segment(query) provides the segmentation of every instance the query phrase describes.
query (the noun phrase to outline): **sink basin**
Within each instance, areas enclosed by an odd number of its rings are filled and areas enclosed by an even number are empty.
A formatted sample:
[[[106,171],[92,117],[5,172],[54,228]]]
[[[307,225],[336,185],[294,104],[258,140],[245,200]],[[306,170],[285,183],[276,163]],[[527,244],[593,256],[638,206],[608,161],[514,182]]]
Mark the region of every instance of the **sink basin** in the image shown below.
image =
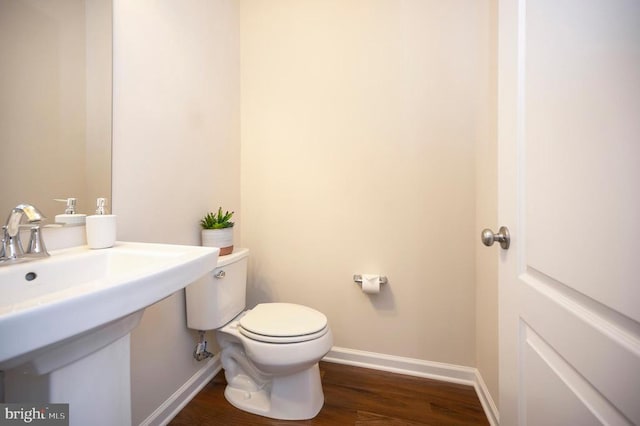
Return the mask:
[[[170,295],[215,268],[219,249],[207,247],[121,242],[117,242],[113,248],[92,251],[85,246],[53,251],[50,258],[0,267],[0,358],[0,370],[7,370],[35,360],[54,349],[79,337],[90,334],[119,320],[141,311],[146,307]],[[42,374],[42,367],[36,365],[31,368]],[[139,320],[138,316],[129,328],[134,328]],[[92,343],[96,347],[110,342]],[[85,354],[76,354],[75,359]],[[119,337],[114,335],[106,340]]]

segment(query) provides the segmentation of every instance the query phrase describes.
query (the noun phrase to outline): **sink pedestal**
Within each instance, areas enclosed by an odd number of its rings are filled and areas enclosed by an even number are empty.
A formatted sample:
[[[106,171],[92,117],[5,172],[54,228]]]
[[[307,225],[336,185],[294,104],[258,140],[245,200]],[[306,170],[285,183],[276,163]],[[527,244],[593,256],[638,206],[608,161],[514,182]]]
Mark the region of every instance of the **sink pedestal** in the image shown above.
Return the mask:
[[[114,322],[95,332],[78,338],[52,349],[30,362],[8,370],[4,372],[5,401],[18,403],[33,402],[68,403],[70,426],[93,425],[98,426],[131,425],[130,342],[130,331],[139,323],[143,310]]]

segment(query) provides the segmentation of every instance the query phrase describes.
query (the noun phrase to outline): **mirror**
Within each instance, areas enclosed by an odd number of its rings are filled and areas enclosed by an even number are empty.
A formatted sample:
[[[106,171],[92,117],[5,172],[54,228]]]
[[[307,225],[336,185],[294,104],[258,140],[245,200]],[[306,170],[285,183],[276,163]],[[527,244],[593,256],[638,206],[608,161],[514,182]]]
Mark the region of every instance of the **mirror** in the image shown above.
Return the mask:
[[[78,213],[94,214],[96,197],[111,197],[112,26],[112,0],[0,0],[0,168],[2,175],[0,194],[0,224],[4,224],[10,210],[22,202],[33,204],[48,217],[48,223],[53,223],[55,215],[64,212],[65,204],[52,201],[56,198],[78,198]]]

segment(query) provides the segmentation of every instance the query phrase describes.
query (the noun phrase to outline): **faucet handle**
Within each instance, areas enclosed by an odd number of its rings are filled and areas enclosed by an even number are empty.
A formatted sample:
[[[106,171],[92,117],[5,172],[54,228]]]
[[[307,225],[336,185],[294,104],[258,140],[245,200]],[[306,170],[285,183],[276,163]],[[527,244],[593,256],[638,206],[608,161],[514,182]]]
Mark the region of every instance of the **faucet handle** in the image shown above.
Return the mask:
[[[30,237],[29,244],[27,249],[27,253],[33,255],[40,257],[46,257],[50,255],[47,250],[42,237],[41,226],[38,224],[30,227]]]
[[[2,260],[6,259],[6,243],[8,235],[7,227],[6,226],[2,226],[2,236],[0,248],[0,260]]]
[[[3,226],[3,232],[2,249],[4,256],[2,258],[6,260],[11,259],[16,259],[24,255],[24,251],[19,233],[19,231],[16,236],[12,236],[9,230],[8,226]]]

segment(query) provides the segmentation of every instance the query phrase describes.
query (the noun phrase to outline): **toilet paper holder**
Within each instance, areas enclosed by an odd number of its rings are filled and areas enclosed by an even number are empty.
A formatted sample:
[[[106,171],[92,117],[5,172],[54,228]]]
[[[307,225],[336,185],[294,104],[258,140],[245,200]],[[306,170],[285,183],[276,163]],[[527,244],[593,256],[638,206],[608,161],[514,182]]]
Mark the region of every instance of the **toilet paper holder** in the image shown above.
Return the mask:
[[[356,275],[353,275],[353,280],[355,283],[362,284],[362,275],[358,274],[354,274]],[[387,284],[388,281],[386,276],[380,276],[380,284]]]

